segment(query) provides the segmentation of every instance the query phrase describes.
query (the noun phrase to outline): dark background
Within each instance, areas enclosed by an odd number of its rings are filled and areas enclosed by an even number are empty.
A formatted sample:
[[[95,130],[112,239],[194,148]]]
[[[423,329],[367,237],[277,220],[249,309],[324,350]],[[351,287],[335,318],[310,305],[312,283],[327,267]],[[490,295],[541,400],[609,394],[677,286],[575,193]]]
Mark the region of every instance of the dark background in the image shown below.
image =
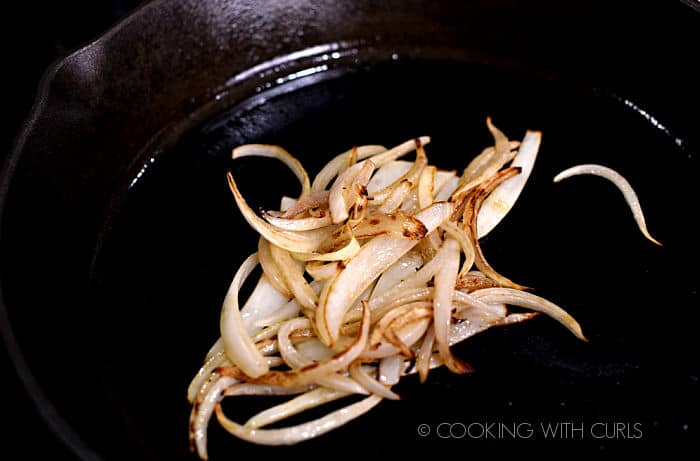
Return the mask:
[[[32,106],[37,88],[42,75],[52,63],[91,41],[143,2],[136,0],[67,0],[59,2],[49,2],[13,1],[4,3],[0,15],[0,87],[3,91],[0,107],[0,161],[3,162]],[[40,419],[14,371],[3,344],[0,348],[0,393],[2,397],[0,425],[0,457],[4,460],[49,458],[55,461],[73,461],[77,459],[54,435]]]

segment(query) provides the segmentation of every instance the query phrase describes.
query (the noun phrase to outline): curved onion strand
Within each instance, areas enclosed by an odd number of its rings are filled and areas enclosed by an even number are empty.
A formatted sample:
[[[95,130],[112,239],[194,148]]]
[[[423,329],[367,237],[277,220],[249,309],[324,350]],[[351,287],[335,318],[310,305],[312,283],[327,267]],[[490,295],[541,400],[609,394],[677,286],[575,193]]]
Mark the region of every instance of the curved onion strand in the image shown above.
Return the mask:
[[[647,228],[645,218],[638,198],[636,193],[628,181],[616,171],[607,167],[595,164],[582,164],[567,169],[556,175],[553,181],[556,183],[562,180],[573,176],[586,174],[600,176],[612,182],[622,193],[642,234],[649,240],[657,245],[662,246],[661,242],[651,236]]]
[[[224,414],[220,404],[216,404],[216,416],[222,427],[235,436],[250,442],[266,445],[286,445],[293,444],[319,436],[329,431],[341,426],[365,413],[373,408],[383,399],[378,396],[372,395],[360,401],[330,413],[325,416],[313,421],[282,429],[253,429],[238,424],[227,418]]]

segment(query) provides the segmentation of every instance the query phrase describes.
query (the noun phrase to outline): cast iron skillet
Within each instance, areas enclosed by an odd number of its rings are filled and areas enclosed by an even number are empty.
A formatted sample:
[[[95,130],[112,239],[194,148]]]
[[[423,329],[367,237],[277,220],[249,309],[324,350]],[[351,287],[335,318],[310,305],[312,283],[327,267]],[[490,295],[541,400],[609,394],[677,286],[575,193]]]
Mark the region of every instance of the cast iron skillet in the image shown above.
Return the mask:
[[[543,130],[543,148],[526,192],[508,218],[483,243],[494,266],[568,308],[579,319],[591,342],[582,345],[547,318],[487,333],[456,349],[478,372],[464,377],[436,371],[424,386],[408,379],[396,389],[403,397],[313,442],[287,448],[262,448],[227,437],[214,421],[210,427],[211,459],[248,455],[303,455],[340,452],[400,456],[451,451],[468,455],[504,456],[539,452],[638,451],[679,446],[697,436],[698,370],[696,224],[688,219],[696,207],[698,70],[698,12],[676,2],[581,2],[574,8],[565,2],[453,1],[168,1],[150,2],[93,43],[60,62],[46,73],[33,111],[3,170],[0,198],[2,268],[0,318],[3,336],[20,376],[44,420],[81,459],[195,459],[187,450],[186,386],[216,334],[220,302],[234,270],[255,244],[254,236],[236,210],[226,186],[224,171],[232,168],[250,199],[263,206],[294,190],[284,172],[266,163],[229,163],[230,147],[245,142],[281,143],[316,172],[329,156],[357,143],[393,144],[424,133],[434,137],[427,153],[435,163],[458,169],[489,141],[483,121],[488,114],[514,139],[529,129]],[[604,163],[623,172],[638,190],[652,231],[665,245],[656,248],[639,235],[618,192],[600,179],[578,178],[553,186],[550,178],[561,169],[580,162]],[[549,422],[572,422],[585,428],[579,440],[546,439],[540,426]],[[225,406],[239,421],[256,408],[258,401]],[[488,425],[532,427],[533,435],[486,431]],[[448,441],[436,432],[442,422],[456,427]],[[422,437],[418,425],[427,424],[431,432]],[[474,425],[467,436],[459,428]]]

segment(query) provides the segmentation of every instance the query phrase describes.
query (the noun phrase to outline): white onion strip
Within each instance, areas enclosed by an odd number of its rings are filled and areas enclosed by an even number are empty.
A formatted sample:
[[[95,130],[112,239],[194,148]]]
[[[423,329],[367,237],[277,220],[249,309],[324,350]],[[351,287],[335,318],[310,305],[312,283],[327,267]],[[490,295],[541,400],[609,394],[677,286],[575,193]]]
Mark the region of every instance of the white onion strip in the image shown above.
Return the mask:
[[[622,193],[627,203],[640,230],[645,237],[657,245],[662,246],[661,242],[651,236],[647,228],[645,218],[638,198],[636,193],[628,181],[616,171],[607,167],[595,164],[582,164],[566,169],[555,176],[554,181],[555,183],[567,178],[578,175],[588,174],[602,177],[613,183]]]
[[[587,341],[578,322],[569,314],[565,310],[548,300],[530,293],[509,288],[502,288],[488,288],[473,292],[472,295],[475,299],[488,303],[505,303],[541,312],[551,317],[559,322],[572,332],[575,336],[584,341]]]
[[[319,301],[317,320],[317,329],[321,340],[326,344],[331,346],[338,339],[343,319],[347,311],[366,288],[385,270],[416,245],[417,240],[410,240],[389,235],[380,235],[365,244],[357,255],[347,263],[345,269],[341,271],[339,275],[327,282]],[[447,202],[437,203],[415,215],[415,218],[422,222],[429,233],[449,217],[452,211],[452,205]]]
[[[298,179],[302,187],[301,196],[308,195],[311,191],[311,187],[309,178],[307,172],[299,161],[285,150],[278,146],[273,145],[253,144],[247,144],[235,148],[232,152],[232,160],[244,157],[252,156],[273,158],[281,161],[290,168],[290,169]]]
[[[239,367],[247,375],[253,377],[259,376],[268,372],[269,368],[265,359],[251,339],[244,327],[239,309],[238,294],[241,287],[249,275],[258,264],[257,253],[253,253],[243,262],[234,277],[224,299],[220,322],[220,329],[224,347],[227,357],[234,365]]]
[[[445,255],[441,265],[435,275],[435,286],[433,304],[433,315],[435,339],[441,357],[449,369],[455,373],[463,374],[470,371],[471,367],[454,356],[449,348],[449,331],[452,315],[452,303],[453,289],[455,285],[459,269],[459,244],[454,240],[448,237],[443,244],[445,248]]]
[[[354,379],[371,393],[391,400],[398,400],[400,399],[399,395],[392,391],[386,386],[369,375],[365,370],[361,362],[357,361],[350,366],[349,369],[350,376]],[[375,372],[377,372],[376,367],[366,367],[371,369]]]
[[[316,437],[345,424],[370,410],[383,399],[375,395],[371,395],[358,402],[332,412],[325,416],[313,421],[282,429],[254,429],[237,424],[226,417],[218,403],[216,407],[216,416],[222,427],[235,436],[250,442],[266,445],[286,445],[293,444]]]
[[[287,371],[270,371],[266,374],[253,378],[250,382],[263,384],[296,386],[311,383],[329,374],[343,369],[350,365],[362,352],[365,348],[369,336],[370,318],[370,313],[366,303],[363,303],[363,316],[359,335],[355,339],[344,351],[336,354],[328,359],[308,365],[300,369],[294,369]]]
[[[479,239],[487,235],[508,213],[520,195],[533,169],[541,141],[541,132],[528,131],[525,136],[515,157],[510,166],[521,168],[520,174],[505,181],[496,188],[485,200],[479,212],[477,226],[477,235]]]

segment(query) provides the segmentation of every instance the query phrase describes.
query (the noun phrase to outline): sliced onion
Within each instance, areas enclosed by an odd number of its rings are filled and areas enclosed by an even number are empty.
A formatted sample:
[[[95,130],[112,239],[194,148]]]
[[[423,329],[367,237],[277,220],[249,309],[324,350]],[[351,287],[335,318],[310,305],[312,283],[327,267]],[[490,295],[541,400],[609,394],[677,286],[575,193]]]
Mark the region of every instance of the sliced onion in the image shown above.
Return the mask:
[[[240,396],[245,395],[265,396],[280,395],[291,395],[303,393],[312,390],[317,387],[314,385],[309,385],[297,387],[271,386],[246,383],[236,383],[226,388],[224,392],[224,397]]]
[[[442,265],[438,269],[435,276],[435,287],[433,303],[433,327],[435,331],[435,339],[440,355],[448,368],[455,373],[463,374],[471,370],[470,366],[454,356],[449,348],[449,330],[451,323],[453,289],[455,285],[459,269],[460,258],[459,253],[459,244],[454,240],[448,237],[443,244],[446,250]]]
[[[224,299],[220,322],[220,330],[226,355],[233,365],[240,367],[248,376],[254,377],[262,375],[268,372],[269,368],[265,359],[249,336],[244,326],[239,309],[238,294],[241,287],[249,275],[258,264],[257,254],[255,252],[245,260],[235,275]]]
[[[404,180],[391,190],[391,191],[384,202],[379,206],[378,211],[381,213],[391,213],[400,208],[402,204],[413,188],[413,183],[407,180]]]
[[[350,394],[339,391],[323,388],[319,388],[307,392],[280,405],[276,405],[253,416],[245,423],[245,427],[256,429],[275,423],[307,410],[344,397]]]
[[[422,170],[421,174],[418,181],[418,193],[417,193],[419,208],[422,209],[427,207],[433,203],[435,180],[437,172],[437,168],[433,166],[428,166]]]
[[[291,291],[287,285],[286,279],[272,256],[270,248],[270,244],[262,235],[258,240],[258,257],[267,282],[271,284],[278,292],[288,299],[292,297]]]
[[[358,188],[357,186],[364,188],[375,166],[372,160],[366,160],[347,169],[337,177],[330,191],[329,200],[329,205],[330,215],[333,223],[340,223],[346,220],[349,216],[348,211],[362,193],[363,189]]]
[[[460,179],[459,177],[453,176],[446,181],[442,186],[437,188],[438,191],[435,196],[435,201],[447,201],[454,193],[459,185]]]
[[[559,322],[572,332],[575,336],[584,341],[587,341],[578,322],[569,314],[563,309],[552,302],[528,292],[506,288],[488,288],[471,293],[473,297],[487,303],[504,303],[541,312],[551,317]]]
[[[319,436],[346,423],[370,410],[379,403],[382,399],[374,394],[360,401],[330,413],[323,417],[313,421],[282,429],[253,429],[238,424],[226,418],[219,403],[216,407],[216,416],[222,427],[235,436],[250,442],[266,445],[286,445],[293,444]]]
[[[363,312],[363,318],[360,333],[350,345],[343,351],[326,360],[314,363],[299,370],[279,371],[270,371],[264,375],[255,378],[249,382],[264,384],[277,385],[297,386],[314,382],[330,373],[344,369],[358,357],[365,348],[369,335],[370,319],[369,308],[365,305]]]
[[[324,191],[331,182],[343,168],[349,166],[347,160],[350,153],[355,150],[356,160],[363,160],[367,158],[386,151],[385,146],[373,145],[366,145],[357,147],[336,156],[324,166],[314,179],[312,186],[312,191]]]
[[[331,225],[331,218],[329,214],[325,214],[318,217],[294,218],[283,218],[274,216],[268,212],[263,212],[263,217],[267,222],[276,227],[283,230],[294,231],[301,231],[317,229]]]
[[[187,394],[187,398],[190,403],[194,403],[196,397],[201,388],[216,368],[226,365],[228,361],[225,354],[222,350],[207,358],[205,362],[199,370],[194,378],[188,387]]]
[[[241,316],[244,327],[250,336],[254,334],[261,328],[259,320],[270,316],[279,309],[287,304],[289,297],[279,292],[275,288],[269,281],[267,277],[263,274],[260,278],[255,288],[241,309]]]
[[[401,369],[403,365],[403,357],[397,355],[383,358],[379,361],[378,373],[380,382],[389,385],[397,385],[400,379]]]
[[[343,319],[347,311],[357,299],[360,294],[385,270],[413,247],[418,241],[387,235],[379,235],[365,244],[357,255],[346,264],[346,268],[335,278],[327,281],[319,301],[317,320],[317,327],[320,338],[323,342],[331,346],[338,339]],[[452,204],[442,202],[437,203],[415,215],[415,218],[422,222],[428,231],[432,231],[450,216],[452,209]]]
[[[359,384],[368,389],[370,393],[392,400],[398,400],[401,398],[386,386],[369,375],[363,366],[361,362],[354,362],[349,368],[349,373]],[[377,371],[375,367],[366,367],[376,373]]]
[[[193,406],[190,418],[190,427],[189,434],[191,450],[196,450],[200,458],[204,460],[208,459],[207,444],[207,426],[212,414],[219,402],[223,397],[223,393],[226,388],[236,383],[236,379],[216,375],[212,375],[206,386],[203,386],[197,400]]]
[[[311,253],[316,251],[319,247],[332,233],[334,229],[331,227],[298,232],[282,230],[277,228],[258,216],[247,204],[240,192],[232,175],[229,171],[227,175],[229,185],[237,205],[246,221],[263,237],[271,243],[290,251]]]
[[[391,331],[392,339],[401,346],[398,347],[389,342],[381,342],[375,349],[369,348],[363,352],[362,359],[380,359],[402,353],[401,347],[406,346],[410,346],[414,344],[422,338],[431,324],[432,315],[421,312],[415,318],[408,322],[399,329]]]
[[[400,211],[393,213],[384,213],[373,210],[367,214],[365,219],[351,228],[355,238],[362,239],[384,234],[392,234],[395,236],[418,240],[426,236],[427,230],[422,222],[415,217]]]
[[[663,246],[659,241],[652,237],[647,228],[645,218],[638,198],[636,193],[630,184],[624,177],[614,170],[604,166],[593,164],[584,164],[569,168],[561,172],[553,179],[555,183],[567,178],[578,175],[587,174],[599,176],[609,180],[621,191],[626,201],[641,232],[647,239],[660,246]]]
[[[280,353],[285,362],[292,368],[299,369],[309,366],[316,362],[306,357],[295,348],[290,339],[290,335],[294,329],[298,329],[311,328],[311,322],[305,318],[296,318],[285,323],[279,330],[278,339]],[[326,376],[320,378],[315,382],[321,386],[349,393],[368,394],[367,390],[360,384],[343,376],[333,373],[331,373]]]
[[[407,172],[388,186],[375,192],[370,196],[373,204],[381,204],[389,198],[397,187],[402,187],[402,184],[408,183],[411,185],[408,190],[415,184],[417,184],[420,176],[423,170],[427,165],[428,161],[424,148],[420,141],[416,139],[415,143],[416,153],[417,151],[415,162]]]
[[[314,278],[314,280],[320,281],[329,279],[338,274],[342,264],[337,261],[330,262],[328,263],[320,261],[312,261],[314,260],[306,262],[305,268],[306,272]]]
[[[520,174],[505,181],[495,189],[485,200],[479,212],[477,230],[478,239],[486,236],[508,213],[520,195],[529,177],[535,162],[541,141],[541,132],[528,131],[525,136],[510,167],[517,167],[521,169]]]
[[[327,205],[329,201],[330,191],[316,191],[306,195],[302,196],[288,207],[285,210],[281,217],[284,218],[293,218],[309,210]],[[281,209],[285,209],[284,205],[283,203]]]
[[[409,276],[415,273],[423,265],[423,260],[421,256],[414,252],[410,252],[403,256],[394,264],[387,269],[379,278],[370,297],[370,309],[372,300],[385,293],[390,289],[400,283]]]
[[[280,271],[285,280],[287,286],[292,293],[297,302],[305,309],[315,310],[318,302],[316,294],[304,277],[304,267],[290,255],[289,252],[274,245],[270,245],[270,251],[274,261],[280,269]]]
[[[388,187],[410,170],[414,162],[402,160],[396,160],[386,164],[377,170],[367,185],[367,191],[369,196],[373,195],[380,190]]]
[[[278,146],[258,144],[247,144],[235,148],[232,152],[232,159],[234,160],[239,158],[251,156],[273,158],[281,161],[290,168],[290,169],[299,180],[302,187],[301,196],[308,195],[311,191],[310,181],[307,173],[299,161],[285,150]]]
[[[430,359],[432,355],[435,341],[435,332],[434,328],[429,328],[425,335],[425,336],[417,354],[415,368],[419,375],[419,379],[421,383],[426,383],[430,367]]]
[[[518,174],[519,168],[508,168],[501,171],[485,182],[479,185],[470,195],[465,208],[464,215],[464,225],[468,235],[474,247],[475,253],[475,263],[480,271],[500,285],[522,290],[528,287],[517,284],[494,270],[486,260],[479,244],[477,237],[477,218],[481,205],[483,201],[493,189],[504,181]]]
[[[468,234],[465,230],[450,221],[447,221],[442,224],[441,228],[445,230],[446,234],[453,239],[458,242],[465,259],[459,272],[460,276],[468,272],[474,264],[475,258],[475,251]]]

